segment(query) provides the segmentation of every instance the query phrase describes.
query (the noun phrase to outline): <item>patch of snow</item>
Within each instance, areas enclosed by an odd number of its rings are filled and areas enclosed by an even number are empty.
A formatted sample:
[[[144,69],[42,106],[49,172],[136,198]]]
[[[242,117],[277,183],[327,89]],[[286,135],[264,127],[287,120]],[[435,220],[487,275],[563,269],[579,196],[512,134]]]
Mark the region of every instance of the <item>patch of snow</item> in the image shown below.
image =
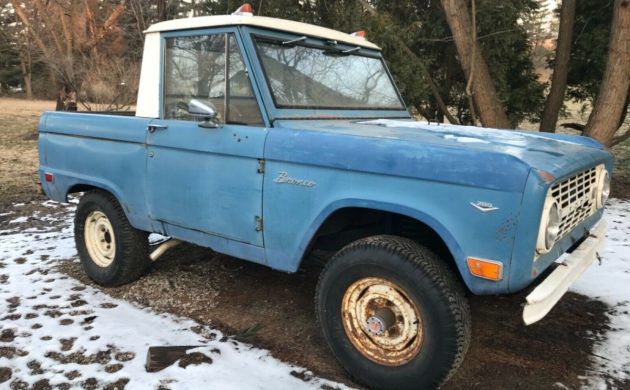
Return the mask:
[[[150,246],[151,245],[156,245],[166,241],[171,237],[164,236],[160,234],[155,233],[151,233],[148,238]]]
[[[447,134],[443,136],[446,139],[452,139],[458,142],[465,143],[491,143],[487,141],[477,138],[466,137],[456,136],[451,134]]]
[[[51,200],[47,200],[42,203],[43,206],[50,208],[57,208],[61,205],[59,203]]]
[[[174,389],[200,389],[205,388],[228,389],[312,389],[325,387],[347,389],[344,385],[315,377],[305,369],[284,363],[272,357],[269,352],[228,338],[218,331],[190,320],[152,311],[109,296],[56,271],[54,267],[58,262],[71,260],[76,257],[72,228],[72,208],[67,208],[56,227],[36,234],[17,230],[0,237],[0,340],[0,345],[8,354],[13,347],[15,356],[7,357],[5,353],[0,358],[0,367],[8,367],[12,372],[12,378],[4,386],[16,381],[25,381],[22,386],[30,388],[36,381],[45,380],[53,387],[65,383],[79,389],[89,377],[102,388],[119,380],[128,380],[127,388],[136,389],[158,388],[161,384]],[[185,369],[175,364],[159,372],[147,373],[144,366],[148,347],[158,345],[204,345],[196,350],[211,358],[211,364],[188,365]],[[72,377],[75,369],[80,376]]]
[[[27,221],[28,219],[29,218],[25,216],[21,216],[21,217],[16,218],[8,222],[8,223],[12,224],[17,223],[23,223]]]
[[[534,138],[543,139],[549,141],[550,138],[536,134],[535,132],[512,130],[505,130],[472,126],[445,124],[429,124],[412,120],[377,119],[358,123],[363,124],[378,125],[388,127],[392,127],[415,128],[437,133],[446,134],[483,140],[490,138],[501,141],[512,142],[524,141],[528,138]],[[574,143],[568,140],[553,139],[557,142]]]
[[[379,125],[387,127],[394,127],[417,128],[434,132],[447,133],[464,136],[471,137],[485,138],[491,136],[496,139],[516,141],[524,139],[523,135],[516,132],[496,129],[457,125],[441,124],[437,126],[429,126],[424,123],[416,121],[384,119],[378,119],[359,123],[364,124]]]
[[[607,314],[610,321],[610,329],[605,332],[602,339],[596,342],[593,359],[593,370],[585,380],[588,388],[607,389],[615,386],[607,382],[607,378],[616,378],[621,381],[630,379],[630,201],[615,199],[611,199],[605,211],[609,229],[606,242],[599,254],[601,258],[601,264],[594,263],[574,284],[571,290],[605,302],[611,307]]]

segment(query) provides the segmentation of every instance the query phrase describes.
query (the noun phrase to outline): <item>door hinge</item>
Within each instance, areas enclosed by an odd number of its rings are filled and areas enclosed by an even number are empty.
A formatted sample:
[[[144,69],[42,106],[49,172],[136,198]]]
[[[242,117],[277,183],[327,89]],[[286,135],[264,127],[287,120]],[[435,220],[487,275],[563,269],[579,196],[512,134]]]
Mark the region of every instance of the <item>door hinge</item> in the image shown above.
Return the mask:
[[[263,230],[263,218],[259,216],[256,216],[255,219],[255,228],[257,232],[259,232]]]
[[[258,164],[257,173],[264,173],[265,171],[265,160],[261,159],[258,159]]]

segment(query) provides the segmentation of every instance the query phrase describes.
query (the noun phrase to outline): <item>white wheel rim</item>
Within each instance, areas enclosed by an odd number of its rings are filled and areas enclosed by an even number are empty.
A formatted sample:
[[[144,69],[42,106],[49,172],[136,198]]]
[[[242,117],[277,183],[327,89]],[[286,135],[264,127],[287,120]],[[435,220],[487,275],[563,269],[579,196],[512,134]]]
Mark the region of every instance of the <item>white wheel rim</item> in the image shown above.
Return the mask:
[[[348,287],[342,300],[342,320],[346,334],[356,349],[369,359],[383,365],[398,366],[406,363],[417,355],[423,342],[423,322],[420,313],[415,304],[401,287],[385,279],[374,277],[369,277],[358,280]],[[390,321],[381,321],[383,311],[389,312]]]
[[[85,220],[84,234],[86,247],[90,257],[95,264],[100,267],[107,267],[113,262],[116,250],[116,246],[114,232],[112,225],[106,215],[100,211],[92,211]]]

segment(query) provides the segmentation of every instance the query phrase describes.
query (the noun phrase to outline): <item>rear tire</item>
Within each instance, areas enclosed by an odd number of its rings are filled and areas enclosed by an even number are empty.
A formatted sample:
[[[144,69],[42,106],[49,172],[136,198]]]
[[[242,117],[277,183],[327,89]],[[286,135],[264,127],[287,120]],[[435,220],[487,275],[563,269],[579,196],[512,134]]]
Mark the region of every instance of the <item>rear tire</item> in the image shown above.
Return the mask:
[[[81,198],[75,214],[74,229],[75,243],[83,267],[87,275],[98,284],[107,287],[118,286],[132,282],[141,277],[150,264],[148,240],[148,233],[136,229],[131,226],[122,208],[114,196],[102,190],[93,190],[88,192]]]
[[[344,368],[359,382],[371,388],[382,389],[419,389],[436,388],[445,382],[462,363],[469,344],[471,328],[470,311],[461,284],[440,258],[426,248],[410,240],[400,237],[381,235],[358,240],[339,251],[330,261],[321,274],[316,291],[315,312],[325,338],[333,353]]]

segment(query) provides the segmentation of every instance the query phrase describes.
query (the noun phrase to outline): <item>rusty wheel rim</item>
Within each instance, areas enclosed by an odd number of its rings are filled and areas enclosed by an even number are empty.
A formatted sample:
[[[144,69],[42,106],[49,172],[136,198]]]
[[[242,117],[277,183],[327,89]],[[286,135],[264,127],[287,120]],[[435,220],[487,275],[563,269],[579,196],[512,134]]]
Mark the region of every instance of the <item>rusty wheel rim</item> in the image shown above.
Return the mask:
[[[358,280],[348,287],[343,297],[341,310],[343,324],[346,334],[356,349],[369,359],[382,365],[397,366],[407,363],[417,355],[421,347],[423,339],[423,325],[421,316],[416,306],[402,288],[387,280],[375,277],[369,277]]]

